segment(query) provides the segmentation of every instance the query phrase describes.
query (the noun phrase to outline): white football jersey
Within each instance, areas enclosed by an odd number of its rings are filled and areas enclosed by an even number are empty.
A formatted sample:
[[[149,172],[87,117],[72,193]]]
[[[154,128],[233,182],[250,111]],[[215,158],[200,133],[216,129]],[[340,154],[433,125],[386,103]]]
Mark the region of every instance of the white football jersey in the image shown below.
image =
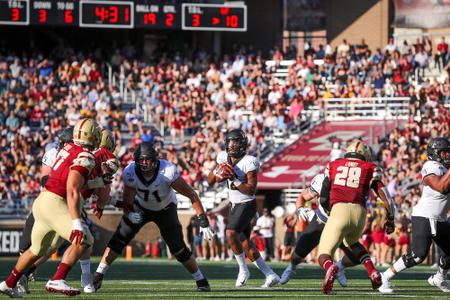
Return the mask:
[[[256,157],[249,155],[245,155],[233,167],[237,179],[245,184],[247,181],[247,173],[255,170],[258,171],[260,167],[260,164]],[[247,195],[240,192],[239,190],[230,188],[233,181],[229,180],[228,181],[229,198],[232,203],[242,203],[254,200],[257,197],[254,195]],[[217,164],[225,163],[228,162],[228,155],[225,151],[221,151],[218,155],[216,159]]]
[[[42,159],[42,164],[44,164],[47,166],[52,167],[55,161],[56,161],[57,155],[60,149],[56,147],[54,147],[45,152],[45,153]]]
[[[413,209],[412,216],[417,216],[424,217],[437,220],[438,221],[447,221],[447,213],[450,208],[450,194],[443,194],[434,190],[428,186],[424,186],[423,188],[421,197],[419,201]],[[443,176],[447,172],[447,168],[440,163],[436,161],[427,161],[423,166],[422,171],[421,169],[422,179],[429,175],[433,174],[437,176]]]
[[[122,180],[126,186],[137,189],[135,201],[142,207],[148,210],[159,211],[163,209],[171,203],[177,204],[177,200],[175,192],[171,186],[174,181],[177,180],[180,175],[175,165],[165,160],[159,160],[159,167],[155,176],[150,179],[143,178],[140,172],[136,171],[135,162],[131,162],[124,170],[122,176]]]
[[[320,193],[322,189],[323,182],[325,178],[325,174],[318,174],[312,179],[311,184],[309,188],[311,192],[316,193],[317,193],[318,197],[320,197]],[[319,199],[318,203],[318,207],[315,212],[316,212],[317,217],[324,223],[326,223],[328,219],[328,216],[321,204]]]

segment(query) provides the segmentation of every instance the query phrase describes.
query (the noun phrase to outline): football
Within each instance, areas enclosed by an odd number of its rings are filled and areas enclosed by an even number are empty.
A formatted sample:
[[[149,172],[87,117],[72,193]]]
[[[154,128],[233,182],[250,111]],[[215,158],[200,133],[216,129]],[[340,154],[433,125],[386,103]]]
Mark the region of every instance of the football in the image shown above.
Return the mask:
[[[218,182],[222,182],[226,180],[234,178],[235,174],[234,175],[234,171],[231,165],[227,163],[222,163],[217,165],[213,172],[216,177],[216,181]]]

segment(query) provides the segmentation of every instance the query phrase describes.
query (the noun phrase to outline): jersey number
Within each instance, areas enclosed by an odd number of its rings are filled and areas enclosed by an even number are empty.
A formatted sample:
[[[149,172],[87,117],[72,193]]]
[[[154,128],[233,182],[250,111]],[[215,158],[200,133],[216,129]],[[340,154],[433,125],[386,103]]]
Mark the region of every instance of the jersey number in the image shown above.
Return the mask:
[[[144,193],[144,201],[147,202],[149,201],[149,197],[150,193],[149,190],[139,189],[138,190],[138,191]],[[155,198],[157,202],[161,202],[162,201],[159,195],[157,190],[155,190],[152,194]]]
[[[65,150],[63,148],[58,154],[57,158],[52,167],[52,168],[55,172],[59,167],[70,154]]]
[[[361,172],[361,168],[359,167],[353,167],[339,166],[337,169],[338,172],[335,177],[334,184],[342,186],[345,186],[353,188],[357,188],[359,187]]]

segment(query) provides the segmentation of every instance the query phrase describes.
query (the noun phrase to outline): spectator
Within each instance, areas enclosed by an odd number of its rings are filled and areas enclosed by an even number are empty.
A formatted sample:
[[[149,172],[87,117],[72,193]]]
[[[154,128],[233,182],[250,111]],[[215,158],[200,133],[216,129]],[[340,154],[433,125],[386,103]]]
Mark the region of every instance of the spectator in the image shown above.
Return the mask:
[[[270,215],[269,210],[265,208],[262,216],[257,219],[256,226],[258,226],[261,234],[263,237],[265,241],[265,261],[269,261],[274,258],[274,230],[275,222],[274,218]]]

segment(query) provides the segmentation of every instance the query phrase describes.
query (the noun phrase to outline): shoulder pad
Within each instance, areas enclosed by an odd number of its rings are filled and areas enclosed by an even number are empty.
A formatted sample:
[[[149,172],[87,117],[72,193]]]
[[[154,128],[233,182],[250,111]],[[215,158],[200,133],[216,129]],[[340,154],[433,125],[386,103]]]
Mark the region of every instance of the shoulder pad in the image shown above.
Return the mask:
[[[95,158],[93,154],[89,152],[84,151],[79,153],[78,153],[77,157],[73,160],[73,165],[83,167],[87,169],[90,173],[95,166]]]

